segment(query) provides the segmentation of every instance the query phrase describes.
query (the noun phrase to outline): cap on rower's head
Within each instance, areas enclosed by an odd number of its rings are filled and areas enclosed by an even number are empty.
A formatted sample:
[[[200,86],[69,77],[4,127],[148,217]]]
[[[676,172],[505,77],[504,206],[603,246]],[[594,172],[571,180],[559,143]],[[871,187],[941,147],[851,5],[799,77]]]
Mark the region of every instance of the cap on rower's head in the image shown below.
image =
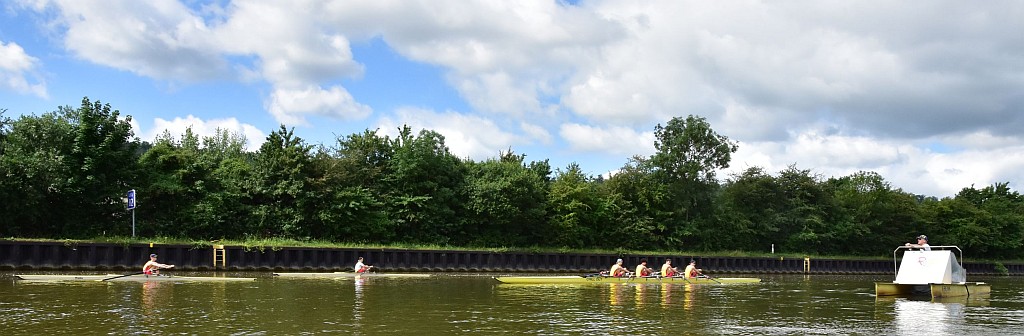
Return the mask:
[[[928,237],[925,235],[920,235],[916,237],[918,239],[928,241]]]
[[[617,259],[616,263],[622,263],[623,261],[621,258],[619,259]]]
[[[156,258],[157,256],[157,254],[152,254],[151,253],[150,258]]]

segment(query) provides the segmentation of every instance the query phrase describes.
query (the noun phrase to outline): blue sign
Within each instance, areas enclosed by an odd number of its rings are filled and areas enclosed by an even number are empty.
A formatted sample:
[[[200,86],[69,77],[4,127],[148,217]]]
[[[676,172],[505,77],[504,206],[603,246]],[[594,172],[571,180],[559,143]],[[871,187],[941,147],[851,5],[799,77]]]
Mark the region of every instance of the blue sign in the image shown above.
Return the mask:
[[[127,194],[127,209],[131,210],[135,208],[136,206],[136,193],[134,189],[133,190],[129,190]]]

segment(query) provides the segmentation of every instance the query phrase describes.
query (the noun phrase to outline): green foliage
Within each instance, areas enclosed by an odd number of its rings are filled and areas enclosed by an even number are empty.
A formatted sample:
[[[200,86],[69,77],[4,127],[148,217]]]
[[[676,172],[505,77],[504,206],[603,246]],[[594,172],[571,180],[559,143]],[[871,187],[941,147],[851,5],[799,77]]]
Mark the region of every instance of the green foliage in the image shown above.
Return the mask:
[[[118,219],[124,219],[125,213],[121,198],[136,174],[134,162],[137,142],[132,140],[131,116],[121,120],[119,112],[106,105],[83,98],[80,108],[61,107],[56,111],[37,116],[24,115],[14,122],[4,119],[2,128],[4,135],[3,154],[0,158],[0,173],[4,174],[0,185],[4,191],[2,202],[2,233],[49,237],[79,237],[105,233],[123,233],[127,226]]]
[[[997,273],[1004,276],[1008,276],[1009,275],[1009,271],[1008,269],[1003,263],[999,262],[995,262],[994,264],[994,268]]]
[[[606,188],[599,184],[593,183],[593,179],[584,174],[578,164],[572,163],[564,171],[558,170],[550,188],[547,199],[548,218],[549,218],[547,238],[552,246],[579,248],[602,246],[602,237],[601,233],[611,229],[609,224],[614,223],[615,215],[612,200]]]
[[[577,163],[553,171],[547,160],[528,161],[510,149],[480,163],[452,156],[440,133],[403,126],[394,139],[371,130],[340,137],[331,147],[309,145],[284,126],[269,135],[257,152],[248,152],[244,136],[223,130],[202,139],[189,129],[179,136],[165,132],[152,143],[140,143],[131,132],[129,119],[107,105],[83,99],[81,106],[12,120],[0,109],[0,214],[0,236],[54,238],[73,248],[77,238],[92,237],[127,246],[143,240],[153,242],[187,241],[195,248],[207,248],[213,240],[257,250],[287,246],[385,246],[403,248],[463,249],[468,248],[545,253],[586,250],[623,253],[646,251],[705,253],[716,250],[750,254],[768,253],[773,245],[780,256],[843,255],[882,257],[917,234],[929,234],[932,245],[959,245],[967,255],[990,259],[1020,259],[1024,254],[1024,199],[1006,183],[965,188],[954,197],[941,199],[909,194],[893,187],[878,174],[871,171],[827,178],[794,165],[775,173],[753,166],[719,183],[715,173],[728,166],[737,145],[713,130],[701,117],[675,118],[655,129],[657,152],[650,157],[634,156],[612,176],[588,176]],[[138,239],[130,239],[130,218],[121,199],[128,188],[137,190]]]
[[[671,212],[669,219],[664,222],[665,232],[669,240],[688,242],[705,249],[711,248],[714,237],[705,234],[713,222],[714,210],[714,196],[718,187],[715,171],[728,168],[732,154],[738,150],[738,146],[726,137],[715,132],[704,118],[691,115],[684,119],[677,117],[670,120],[665,126],[657,125],[655,129],[655,147],[657,151],[651,158],[650,163],[655,168],[654,176],[657,181],[667,187],[668,197],[664,210]]]
[[[528,166],[523,163],[525,157],[507,152],[498,160],[490,160],[480,163],[468,163],[468,196],[467,209],[469,218],[478,225],[466,228],[466,233],[477,238],[468,242],[481,246],[500,246],[505,243],[520,246],[536,244],[549,238],[546,218],[548,178],[546,169],[530,169],[539,165],[535,162]]]
[[[415,137],[408,126],[403,126],[398,137],[389,143],[394,150],[394,155],[388,163],[389,173],[386,179],[389,218],[397,226],[397,238],[402,241],[421,243],[448,244],[452,243],[456,244],[465,243],[469,241],[463,234],[465,213],[464,202],[466,198],[466,171],[462,161],[450,153],[444,142],[444,137],[437,132],[423,130]]]

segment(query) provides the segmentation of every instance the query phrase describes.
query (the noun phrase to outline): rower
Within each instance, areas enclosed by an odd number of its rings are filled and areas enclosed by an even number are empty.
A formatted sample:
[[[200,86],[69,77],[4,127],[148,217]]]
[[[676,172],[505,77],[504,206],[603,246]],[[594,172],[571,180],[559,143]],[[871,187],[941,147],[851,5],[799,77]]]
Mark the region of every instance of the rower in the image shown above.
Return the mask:
[[[636,276],[642,277],[646,277],[651,275],[653,271],[651,268],[647,267],[647,263],[646,259],[641,259],[641,260],[640,264],[636,267],[636,273],[635,271]]]
[[[354,267],[354,271],[357,273],[364,273],[366,272],[374,266],[367,265],[363,264],[364,258],[359,256],[357,262]]]
[[[616,263],[612,266],[609,272],[609,275],[613,277],[621,277],[627,274],[628,272],[626,268],[622,266],[623,262],[624,261],[620,258],[621,259],[617,259]]]
[[[699,275],[702,275],[702,270],[697,268],[696,267],[696,261],[691,259],[690,263],[685,269],[683,273],[686,277],[691,278],[695,278]]]
[[[675,276],[678,272],[677,268],[672,267],[670,258],[666,258],[665,262],[661,268],[661,276],[666,277],[670,277]]]
[[[160,269],[173,268],[175,265],[170,265],[162,264],[157,262],[157,254],[150,254],[150,260],[146,263],[145,263],[142,269],[144,275],[159,275]]]

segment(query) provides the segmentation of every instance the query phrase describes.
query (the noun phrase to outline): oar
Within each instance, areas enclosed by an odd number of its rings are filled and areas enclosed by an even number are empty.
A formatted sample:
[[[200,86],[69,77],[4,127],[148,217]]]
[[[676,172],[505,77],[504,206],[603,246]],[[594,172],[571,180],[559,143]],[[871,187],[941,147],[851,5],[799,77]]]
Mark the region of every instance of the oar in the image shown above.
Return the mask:
[[[718,283],[718,284],[722,284],[722,282],[713,277],[707,275],[700,272],[699,274],[704,276]]]
[[[96,281],[107,281],[119,278],[133,276],[133,275],[137,275],[144,274],[144,272],[139,272],[137,273],[128,274],[124,275],[120,275],[108,278],[106,278],[98,280]]]

